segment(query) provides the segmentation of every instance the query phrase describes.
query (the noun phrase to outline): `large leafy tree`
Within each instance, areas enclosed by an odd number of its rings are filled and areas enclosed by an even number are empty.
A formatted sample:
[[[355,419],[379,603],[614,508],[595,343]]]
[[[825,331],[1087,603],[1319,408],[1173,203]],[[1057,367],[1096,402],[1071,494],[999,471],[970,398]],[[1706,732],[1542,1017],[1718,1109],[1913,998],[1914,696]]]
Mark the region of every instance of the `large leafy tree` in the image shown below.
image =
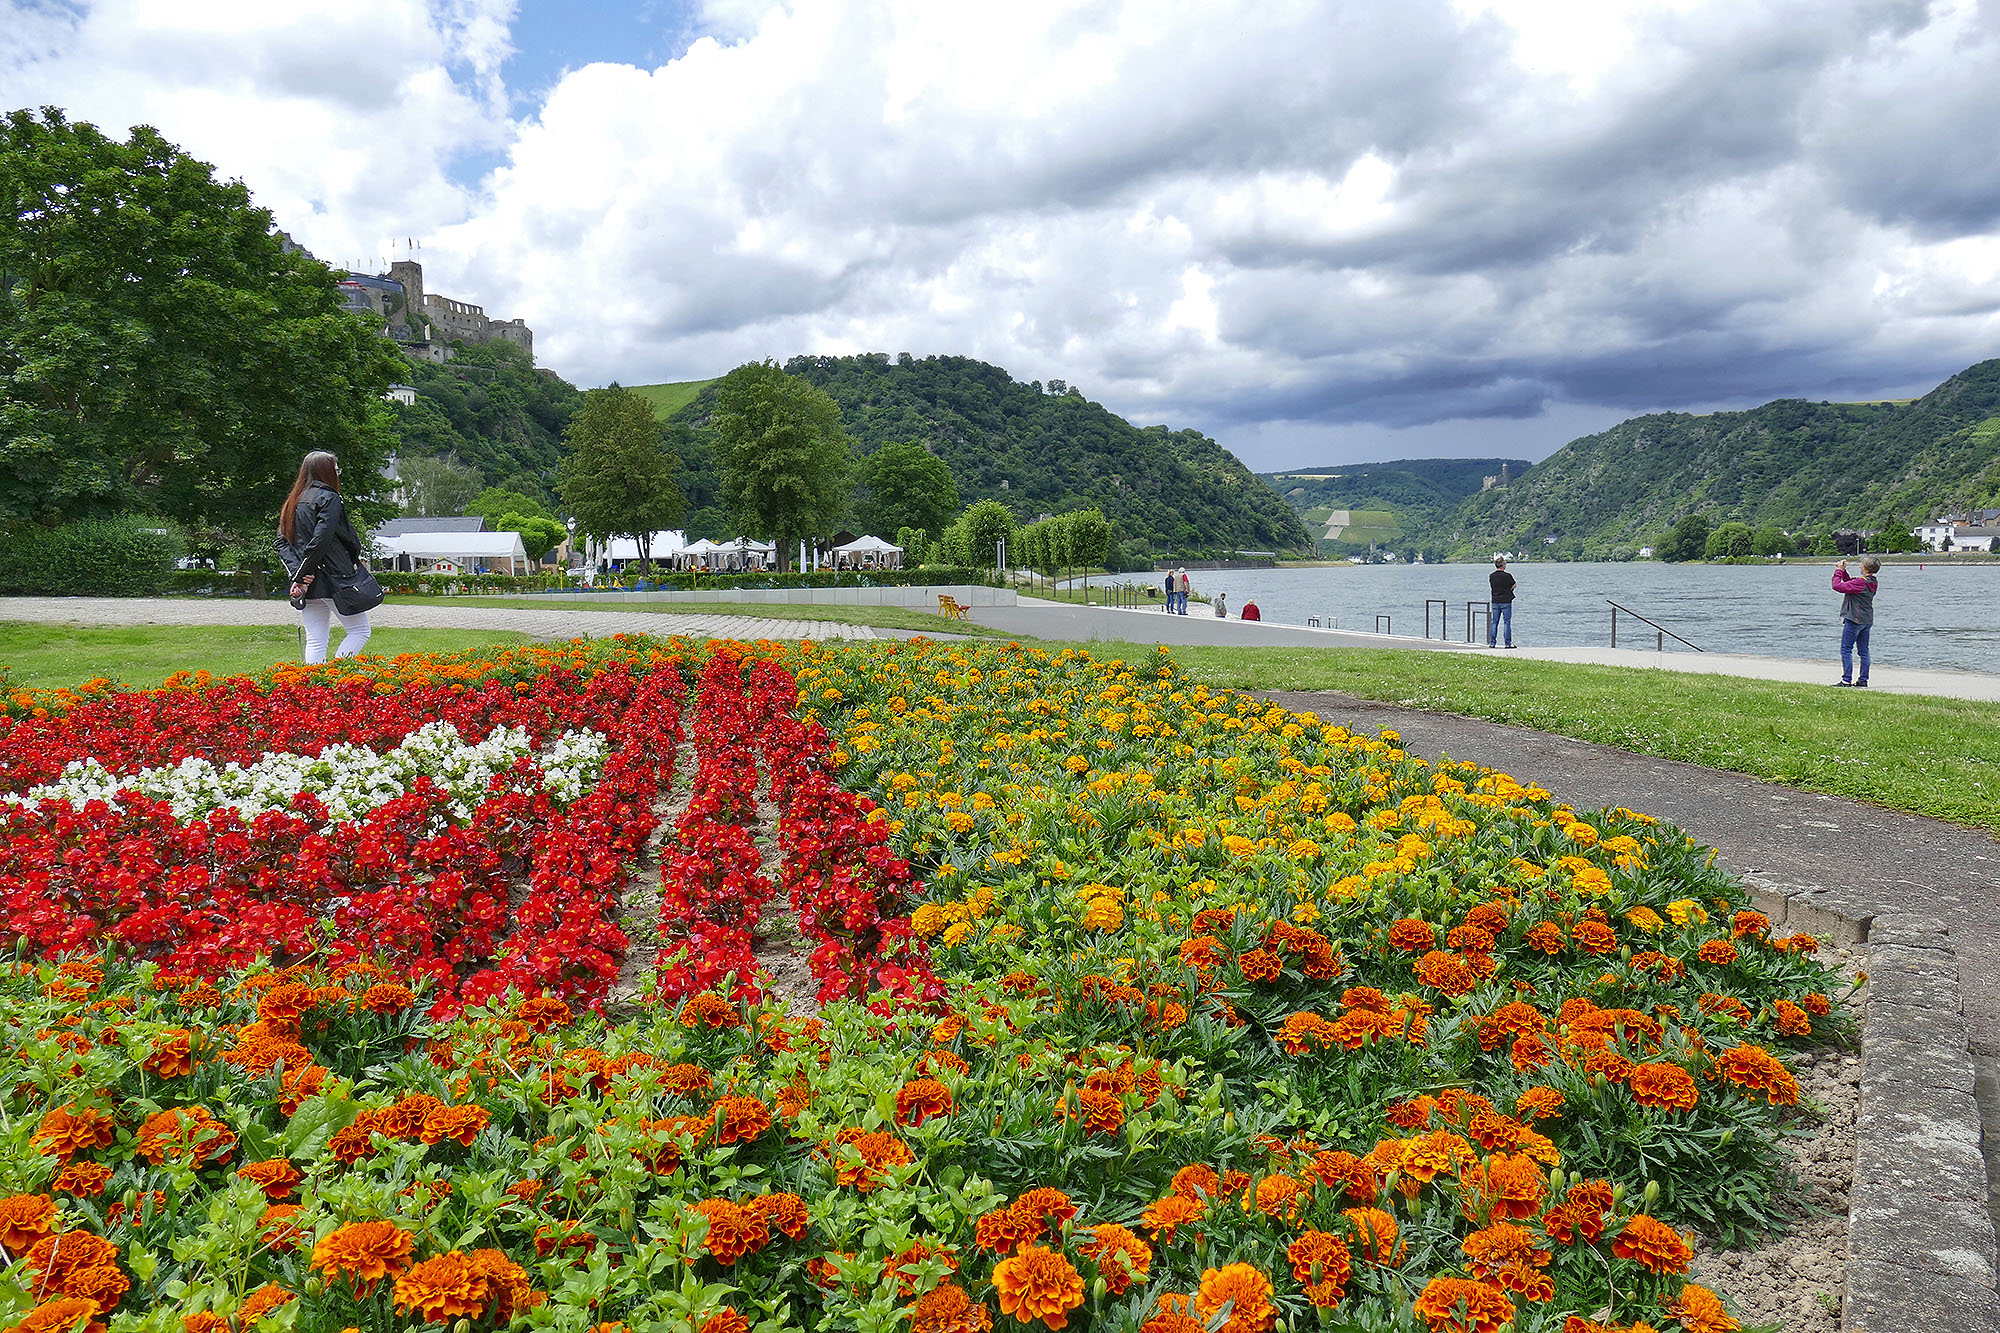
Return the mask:
[[[14,111],[0,121],[0,518],[50,521],[136,509],[244,534],[270,529],[303,452],[327,448],[341,457],[343,485],[365,516],[377,516],[389,416],[380,396],[405,363],[391,345],[342,304],[331,271],[300,251],[288,252],[241,182],[225,182],[146,126],[122,143],[49,109]]]
[[[558,492],[581,532],[600,540],[615,536],[632,536],[644,561],[651,562],[651,534],[679,522],[686,506],[675,479],[673,458],[663,444],[661,428],[649,402],[616,384],[586,393],[564,436],[568,452],[558,465]]]
[[[823,391],[768,361],[740,366],[719,381],[715,399],[715,425],[726,500],[742,522],[775,540],[781,569],[788,567],[791,554],[800,539],[828,535],[847,508],[850,445],[837,404]]]
[[[949,465],[917,443],[888,442],[861,460],[857,470],[864,489],[855,499],[856,521],[867,532],[885,535],[906,527],[940,531],[959,510],[959,493]]]

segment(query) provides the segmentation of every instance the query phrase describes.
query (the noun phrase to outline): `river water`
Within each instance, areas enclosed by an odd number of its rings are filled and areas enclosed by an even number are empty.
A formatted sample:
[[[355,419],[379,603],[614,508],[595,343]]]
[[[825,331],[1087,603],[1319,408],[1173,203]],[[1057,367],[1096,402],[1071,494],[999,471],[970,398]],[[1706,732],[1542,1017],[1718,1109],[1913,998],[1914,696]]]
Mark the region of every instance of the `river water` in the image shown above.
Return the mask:
[[[1612,600],[1652,619],[1707,651],[1832,660],[1838,657],[1840,596],[1829,589],[1832,560],[1791,561],[1782,565],[1724,566],[1656,563],[1525,563],[1510,566],[1519,581],[1513,627],[1517,644],[1609,646]],[[1467,600],[1485,602],[1490,565],[1465,563],[1189,572],[1194,588],[1205,596],[1226,592],[1231,618],[1253,597],[1266,620],[1302,625],[1315,615],[1328,627],[1372,631],[1386,614],[1391,633],[1421,636],[1425,631],[1425,599],[1445,600],[1450,639],[1464,641]],[[2000,671],[2000,565],[1893,564],[1882,569],[1871,648],[1874,660],[1885,665]],[[1619,647],[1652,648],[1655,631],[1620,614]],[[1439,608],[1431,606],[1431,635],[1439,635]],[[1197,604],[1190,614],[1211,613]]]

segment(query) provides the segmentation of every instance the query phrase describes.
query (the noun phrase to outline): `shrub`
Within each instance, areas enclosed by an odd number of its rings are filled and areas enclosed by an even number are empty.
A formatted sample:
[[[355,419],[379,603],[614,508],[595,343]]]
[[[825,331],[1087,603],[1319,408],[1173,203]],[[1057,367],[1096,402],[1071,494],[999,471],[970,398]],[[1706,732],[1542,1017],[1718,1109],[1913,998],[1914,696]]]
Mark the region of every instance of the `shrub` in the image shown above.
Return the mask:
[[[165,520],[143,515],[123,515],[111,518],[78,520],[52,527],[30,524],[15,526],[0,536],[0,595],[153,596],[164,591],[187,547],[182,534]]]

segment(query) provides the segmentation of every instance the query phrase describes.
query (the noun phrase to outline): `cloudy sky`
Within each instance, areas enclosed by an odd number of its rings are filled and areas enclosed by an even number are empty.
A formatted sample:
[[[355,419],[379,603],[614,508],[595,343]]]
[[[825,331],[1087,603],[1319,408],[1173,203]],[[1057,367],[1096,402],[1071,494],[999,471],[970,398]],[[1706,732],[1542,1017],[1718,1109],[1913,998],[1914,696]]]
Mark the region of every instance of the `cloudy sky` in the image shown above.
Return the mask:
[[[584,385],[709,377],[749,358],[873,350],[972,354],[1029,379],[1064,378],[1124,416],[1203,428],[1261,469],[1426,454],[1543,456],[1571,437],[1643,410],[1910,394],[2000,350],[2000,0],[1070,0],[639,0],[581,5],[545,0],[0,0],[0,101],[55,104],[111,130],[143,121],[249,186],[322,259],[375,266],[415,237],[431,288],[531,322],[540,361]]]

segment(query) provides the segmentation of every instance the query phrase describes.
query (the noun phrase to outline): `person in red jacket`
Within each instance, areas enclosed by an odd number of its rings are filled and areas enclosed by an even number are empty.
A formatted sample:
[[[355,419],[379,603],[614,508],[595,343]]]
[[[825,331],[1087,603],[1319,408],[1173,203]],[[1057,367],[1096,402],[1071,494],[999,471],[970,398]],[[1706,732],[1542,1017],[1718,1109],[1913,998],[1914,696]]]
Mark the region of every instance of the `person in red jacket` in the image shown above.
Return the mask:
[[[1242,608],[1240,618],[1246,621],[1261,621],[1261,613],[1256,603],[1252,600],[1246,602]]]

